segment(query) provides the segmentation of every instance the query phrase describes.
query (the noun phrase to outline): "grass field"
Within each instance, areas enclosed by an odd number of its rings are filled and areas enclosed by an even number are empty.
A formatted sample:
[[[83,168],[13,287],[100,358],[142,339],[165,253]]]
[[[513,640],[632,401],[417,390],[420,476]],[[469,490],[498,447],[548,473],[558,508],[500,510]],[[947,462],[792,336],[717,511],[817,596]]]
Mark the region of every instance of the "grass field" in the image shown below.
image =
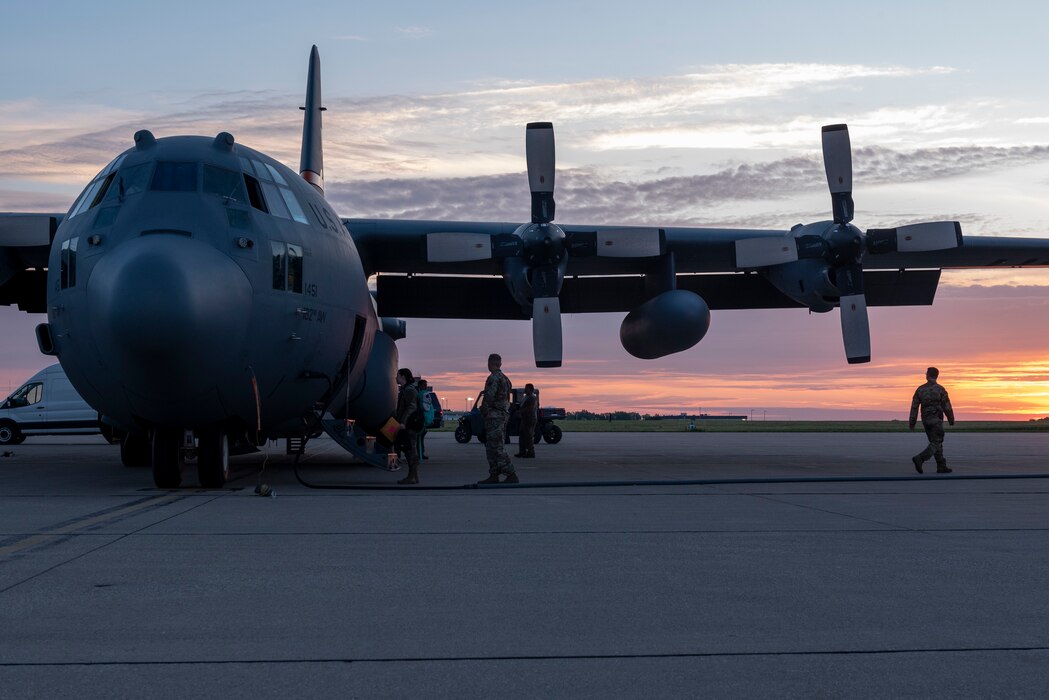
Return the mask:
[[[770,421],[698,420],[694,423],[696,432],[905,432],[909,430],[906,420],[876,421]],[[555,422],[565,432],[687,432],[690,421],[686,419],[640,421],[562,420]],[[953,432],[1049,432],[1049,421],[958,421],[955,426],[946,428]],[[443,430],[452,431],[457,423],[453,421],[446,421]],[[920,424],[915,430],[921,430]]]

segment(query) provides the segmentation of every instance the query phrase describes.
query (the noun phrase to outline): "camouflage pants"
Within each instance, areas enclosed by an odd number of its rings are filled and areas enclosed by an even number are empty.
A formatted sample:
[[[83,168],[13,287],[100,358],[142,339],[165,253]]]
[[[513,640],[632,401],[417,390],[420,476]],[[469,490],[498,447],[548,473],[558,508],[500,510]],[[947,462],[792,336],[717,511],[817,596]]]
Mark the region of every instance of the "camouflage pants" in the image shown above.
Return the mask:
[[[411,470],[417,469],[420,462],[419,433],[406,428],[402,438],[403,442],[398,446],[404,452],[405,458]]]
[[[534,456],[535,452],[534,447],[534,442],[535,422],[527,422],[522,420],[520,424],[519,449],[519,453],[522,455]]]
[[[513,474],[515,470],[509,456],[506,452],[504,446],[507,417],[502,415],[501,417],[485,418],[485,448],[490,474]]]
[[[917,455],[923,462],[931,457],[934,458],[938,467],[946,467],[946,461],[943,454],[943,442],[945,434],[942,421],[923,422],[923,426],[929,441],[929,445],[922,452]]]

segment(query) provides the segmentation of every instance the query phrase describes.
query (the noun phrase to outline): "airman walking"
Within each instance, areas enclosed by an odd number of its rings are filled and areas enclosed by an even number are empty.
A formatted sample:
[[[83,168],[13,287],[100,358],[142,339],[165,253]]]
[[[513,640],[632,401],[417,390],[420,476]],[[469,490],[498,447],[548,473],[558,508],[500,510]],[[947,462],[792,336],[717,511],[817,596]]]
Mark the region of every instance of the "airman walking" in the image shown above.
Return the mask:
[[[937,473],[949,473],[953,471],[948,467],[943,454],[943,444],[944,436],[943,419],[945,415],[950,425],[954,426],[955,418],[947,391],[937,382],[939,372],[936,367],[928,367],[926,374],[927,381],[916,389],[912,401],[909,418],[909,429],[914,430],[920,409],[922,424],[928,438],[929,443],[925,450],[911,458],[917,473],[923,473],[922,464],[931,457],[935,459],[937,466]]]

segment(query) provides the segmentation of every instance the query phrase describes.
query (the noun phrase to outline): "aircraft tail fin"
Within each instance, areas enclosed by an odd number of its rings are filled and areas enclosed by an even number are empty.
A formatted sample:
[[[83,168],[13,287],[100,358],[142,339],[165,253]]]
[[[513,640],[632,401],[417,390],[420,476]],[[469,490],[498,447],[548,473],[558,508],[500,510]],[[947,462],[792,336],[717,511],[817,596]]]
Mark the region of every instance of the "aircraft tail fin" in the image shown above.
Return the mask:
[[[305,107],[299,108],[305,110],[300,163],[300,175],[323,194],[324,187],[323,166],[322,125],[321,113],[327,109],[321,106],[321,85],[319,52],[315,44],[310,55],[305,103]]]

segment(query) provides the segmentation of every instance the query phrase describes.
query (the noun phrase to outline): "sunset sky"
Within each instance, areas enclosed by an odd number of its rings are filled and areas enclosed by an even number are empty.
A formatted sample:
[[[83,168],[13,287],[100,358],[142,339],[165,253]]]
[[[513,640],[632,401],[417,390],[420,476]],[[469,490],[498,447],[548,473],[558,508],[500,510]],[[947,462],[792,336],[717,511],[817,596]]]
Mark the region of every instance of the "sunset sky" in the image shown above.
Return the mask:
[[[820,158],[820,125],[848,122],[854,149],[856,224],[862,229],[941,219],[960,220],[965,234],[1049,237],[1049,89],[1046,85],[1045,6],[1027,2],[879,2],[859,7],[813,2],[536,2],[513,4],[482,2],[186,2],[160,7],[138,3],[0,2],[0,211],[64,212],[85,183],[144,127],[160,136],[224,131],[297,169],[305,72],[310,46],[317,43],[322,58],[327,196],[343,216],[525,221],[530,208],[524,164],[524,123],[554,121],[557,137],[559,223],[782,227],[829,218],[829,201]],[[482,386],[487,353],[500,351],[514,384],[536,383],[546,404],[576,409],[753,413],[770,419],[905,418],[911,394],[930,363],[939,367],[960,419],[1049,417],[1049,269],[944,272],[933,307],[871,309],[872,363],[846,365],[837,314],[810,314],[804,310],[715,312],[706,338],[690,351],[652,362],[631,358],[618,343],[619,315],[565,316],[565,367],[540,371],[533,366],[529,323],[408,320],[408,338],[399,342],[402,363],[425,377],[460,411]],[[37,352],[31,328],[43,320],[0,306],[0,394],[51,361]]]

